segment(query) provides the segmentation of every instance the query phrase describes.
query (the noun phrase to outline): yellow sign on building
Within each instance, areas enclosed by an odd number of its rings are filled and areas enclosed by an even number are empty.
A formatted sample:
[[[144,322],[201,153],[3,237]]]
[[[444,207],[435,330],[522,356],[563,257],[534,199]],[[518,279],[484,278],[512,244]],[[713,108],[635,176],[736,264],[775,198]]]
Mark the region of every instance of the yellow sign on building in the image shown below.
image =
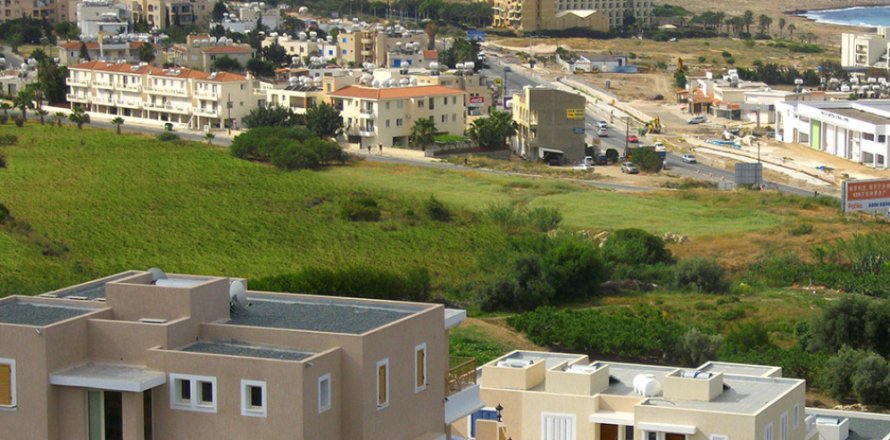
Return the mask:
[[[566,112],[566,118],[569,119],[584,119],[585,115],[585,111],[582,107],[582,109],[567,109]]]

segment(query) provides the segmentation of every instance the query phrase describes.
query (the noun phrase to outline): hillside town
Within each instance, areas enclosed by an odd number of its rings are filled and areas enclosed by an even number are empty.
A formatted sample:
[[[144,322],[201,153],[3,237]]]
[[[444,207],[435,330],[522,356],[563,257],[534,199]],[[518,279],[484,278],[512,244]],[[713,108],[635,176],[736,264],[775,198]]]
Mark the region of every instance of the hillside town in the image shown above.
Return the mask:
[[[784,4],[756,0],[743,4],[594,0],[369,1],[79,0],[7,2],[0,13],[0,422],[3,439],[135,440],[229,438],[332,440],[890,440],[890,32],[890,6],[814,0]]]

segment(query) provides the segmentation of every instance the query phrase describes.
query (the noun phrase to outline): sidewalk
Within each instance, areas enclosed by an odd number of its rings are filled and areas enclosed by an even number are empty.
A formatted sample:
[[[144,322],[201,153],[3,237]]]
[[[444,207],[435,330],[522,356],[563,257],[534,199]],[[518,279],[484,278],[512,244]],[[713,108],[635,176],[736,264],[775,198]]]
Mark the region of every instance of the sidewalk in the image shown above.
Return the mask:
[[[440,159],[431,157],[426,157],[423,151],[393,147],[383,147],[381,152],[378,146],[372,146],[370,153],[367,147],[360,149],[358,144],[340,142],[341,147],[347,152],[359,156],[381,157],[414,161],[420,161],[432,163],[441,161]]]

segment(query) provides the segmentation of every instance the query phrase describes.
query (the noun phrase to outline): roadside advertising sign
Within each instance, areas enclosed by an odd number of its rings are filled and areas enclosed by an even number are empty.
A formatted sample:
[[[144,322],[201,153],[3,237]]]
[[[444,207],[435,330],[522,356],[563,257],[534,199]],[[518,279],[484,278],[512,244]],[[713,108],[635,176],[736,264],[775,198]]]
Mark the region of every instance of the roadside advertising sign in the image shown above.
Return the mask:
[[[890,179],[875,179],[848,181],[843,182],[842,189],[842,206],[843,212],[867,212],[882,211],[890,209]]]
[[[584,119],[585,115],[585,111],[582,107],[581,109],[567,109],[566,112],[566,118],[569,119]]]

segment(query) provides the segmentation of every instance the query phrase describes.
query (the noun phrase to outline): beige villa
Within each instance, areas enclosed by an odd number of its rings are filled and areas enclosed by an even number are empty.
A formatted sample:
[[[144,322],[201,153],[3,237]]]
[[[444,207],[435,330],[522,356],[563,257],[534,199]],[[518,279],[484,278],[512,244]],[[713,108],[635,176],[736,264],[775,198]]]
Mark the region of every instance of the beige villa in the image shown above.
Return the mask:
[[[473,363],[448,358],[448,331],[466,317],[463,311],[430,304],[248,291],[244,279],[208,276],[172,275],[153,268],[148,271],[130,271],[34,297],[12,296],[0,299],[0,420],[4,440],[63,439],[118,439],[131,440],[170,439],[441,440],[451,438],[451,424],[481,408]]]

